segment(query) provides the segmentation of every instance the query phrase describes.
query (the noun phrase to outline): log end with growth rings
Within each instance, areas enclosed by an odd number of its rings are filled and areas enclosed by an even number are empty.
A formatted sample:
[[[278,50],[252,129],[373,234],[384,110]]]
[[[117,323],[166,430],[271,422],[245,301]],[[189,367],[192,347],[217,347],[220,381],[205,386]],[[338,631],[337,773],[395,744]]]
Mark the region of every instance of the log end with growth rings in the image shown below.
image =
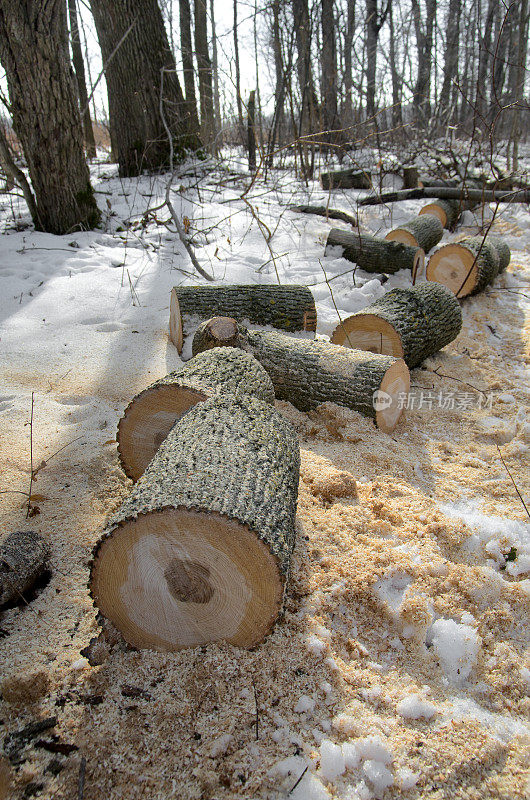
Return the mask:
[[[469,295],[476,286],[478,277],[478,264],[473,252],[456,243],[443,246],[432,255],[427,265],[426,276],[427,280],[443,284],[459,298]]]

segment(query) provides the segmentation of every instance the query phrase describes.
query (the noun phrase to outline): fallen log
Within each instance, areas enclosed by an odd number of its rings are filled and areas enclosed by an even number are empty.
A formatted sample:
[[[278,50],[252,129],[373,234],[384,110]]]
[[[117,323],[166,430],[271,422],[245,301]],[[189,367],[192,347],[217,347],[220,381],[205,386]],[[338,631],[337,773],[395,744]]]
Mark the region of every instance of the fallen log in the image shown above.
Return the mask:
[[[222,640],[244,647],[254,646],[269,633],[281,609],[283,594],[295,539],[295,518],[300,462],[299,444],[293,426],[271,406],[253,398],[224,395],[211,398],[195,406],[173,427],[131,494],[107,527],[95,548],[89,585],[95,605],[133,647],[176,650]]]
[[[443,235],[443,226],[438,216],[436,216],[425,213],[391,230],[384,238],[389,241],[398,241],[413,247],[419,247],[426,253],[433,248],[441,239]]]
[[[359,205],[375,205],[406,200],[429,198],[474,200],[481,202],[530,203],[530,190],[509,191],[499,190],[465,189],[457,187],[425,187],[384,193],[364,198],[359,201]]]
[[[185,336],[192,334],[200,321],[216,316],[228,315],[237,319],[292,332],[301,330],[316,331],[316,313],[314,297],[306,286],[244,285],[222,285],[220,286],[188,286],[174,287],[171,292],[169,329],[170,339],[181,353]]]
[[[317,215],[330,219],[337,219],[345,222],[355,228],[358,228],[358,222],[356,218],[344,211],[334,209],[330,209],[325,206],[297,205],[289,205],[289,210],[301,213]]]
[[[418,186],[419,178],[419,172],[417,166],[403,166],[403,189],[410,189],[414,188]]]
[[[335,344],[388,355],[398,358],[403,358],[409,368],[415,367],[456,338],[462,327],[462,313],[457,298],[446,287],[436,283],[424,283],[416,287],[408,289],[393,289],[364,309],[342,321],[334,331],[331,340]]]
[[[34,585],[41,575],[46,572],[49,555],[49,547],[46,541],[39,533],[32,531],[11,532],[0,545],[0,608],[9,603],[26,600],[25,595]]]
[[[450,200],[436,199],[422,208],[419,212],[419,217],[424,216],[434,216],[438,218],[443,228],[450,230],[454,230],[462,214],[464,207],[460,200]]]
[[[410,381],[408,369],[404,361],[384,355],[377,355],[337,346],[323,341],[297,338],[274,332],[249,331],[234,320],[224,319],[221,326],[218,319],[205,322],[198,328],[193,341],[193,354],[215,346],[238,346],[250,353],[261,363],[271,378],[277,399],[286,400],[302,411],[308,411],[327,401],[347,407],[375,420],[376,425],[387,433],[394,429],[403,410],[399,402],[402,393],[408,392]],[[380,408],[376,400],[379,396],[387,398],[385,406]]]
[[[426,271],[426,277],[428,281],[435,281],[448,287],[456,296],[460,298],[479,293],[494,281],[495,277],[508,266],[511,256],[509,247],[496,237],[488,237],[476,236],[458,242],[445,245],[434,252],[428,263]]]
[[[373,273],[393,274],[402,269],[409,269],[414,276],[423,269],[425,254],[421,248],[395,241],[389,241],[364,234],[348,232],[341,229],[333,228],[328,235],[326,245],[326,253],[329,247],[341,247],[343,251],[343,257],[356,264],[364,270]]]
[[[250,395],[272,404],[274,400],[274,390],[269,376],[260,364],[248,354],[238,349],[227,348],[222,350],[212,350],[202,353],[179,369],[157,381],[136,396],[127,407],[118,425],[118,452],[125,474],[134,481],[139,479],[175,423],[195,405],[216,394]]]
[[[370,174],[364,171],[353,168],[348,168],[350,169],[321,173],[320,177],[322,188],[325,190],[342,188],[343,189],[368,189],[372,187],[372,182]]]

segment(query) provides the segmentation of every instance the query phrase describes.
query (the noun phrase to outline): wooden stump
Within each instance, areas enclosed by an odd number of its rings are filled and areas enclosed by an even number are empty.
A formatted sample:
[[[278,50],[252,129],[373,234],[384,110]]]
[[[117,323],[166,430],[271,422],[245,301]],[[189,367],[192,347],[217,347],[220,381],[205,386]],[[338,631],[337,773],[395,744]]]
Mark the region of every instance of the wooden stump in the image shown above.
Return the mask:
[[[460,200],[450,199],[435,199],[421,209],[418,216],[426,215],[437,216],[443,227],[453,231],[456,226],[464,209]]]
[[[216,394],[250,395],[272,404],[274,400],[274,391],[270,378],[262,366],[250,355],[239,349],[227,348],[222,350],[212,350],[200,354],[180,369],[157,381],[135,397],[127,407],[118,425],[118,452],[125,474],[134,481],[138,480],[175,423],[195,405]]]
[[[343,257],[356,264],[364,270],[371,273],[393,274],[402,269],[409,269],[413,275],[419,274],[423,269],[425,254],[421,247],[414,247],[399,241],[390,241],[333,228],[329,233],[326,244],[326,253],[330,247],[341,247],[343,251]]]
[[[419,172],[417,166],[403,166],[403,189],[412,189],[417,187],[419,182]]]
[[[46,541],[39,533],[32,531],[22,531],[9,533],[0,546],[0,607],[10,603],[25,599],[24,594],[31,589],[40,576],[46,571],[49,554],[49,547]]]
[[[445,286],[433,283],[424,283],[412,289],[393,289],[361,311],[344,320],[334,331],[331,341],[336,344],[351,347],[404,359],[409,368],[413,368],[456,338],[462,327],[462,312],[457,299]]]
[[[208,321],[198,328],[193,341],[193,352],[197,353],[206,348],[224,345],[225,340],[233,344],[238,340],[239,346],[252,354],[263,366],[270,376],[278,399],[287,400],[303,412],[329,401],[352,409],[375,420],[377,426],[387,433],[394,429],[402,413],[401,396],[409,390],[410,378],[405,361],[384,355],[375,355],[334,345],[323,341],[291,337],[275,332],[249,331],[235,321],[226,319],[222,330],[217,326],[212,330]]]
[[[193,334],[200,321],[216,316],[229,316],[237,319],[292,332],[316,330],[316,312],[314,299],[309,289],[303,286],[247,285],[223,285],[219,286],[190,286],[174,287],[171,292],[170,309],[170,339],[181,353],[185,336]]]
[[[401,242],[413,247],[419,247],[426,253],[433,248],[441,239],[443,235],[443,226],[438,216],[427,214],[423,214],[393,229],[386,235],[385,240]]]
[[[435,281],[445,285],[459,298],[478,293],[482,291],[493,282],[498,273],[504,269],[509,263],[511,255],[507,245],[494,237],[484,240],[482,236],[477,236],[443,246],[433,253],[427,265],[426,276],[428,281]]]
[[[300,464],[299,444],[293,427],[271,406],[253,398],[221,396],[211,398],[195,406],[172,429],[129,497],[105,530],[94,551],[90,586],[95,605],[134,647],[175,650],[222,640],[247,648],[262,640],[270,631],[280,611],[295,538],[295,517]]]
[[[349,169],[322,173],[320,177],[322,188],[326,190],[342,188],[343,189],[370,189],[372,185],[371,175],[364,171],[352,168]]]

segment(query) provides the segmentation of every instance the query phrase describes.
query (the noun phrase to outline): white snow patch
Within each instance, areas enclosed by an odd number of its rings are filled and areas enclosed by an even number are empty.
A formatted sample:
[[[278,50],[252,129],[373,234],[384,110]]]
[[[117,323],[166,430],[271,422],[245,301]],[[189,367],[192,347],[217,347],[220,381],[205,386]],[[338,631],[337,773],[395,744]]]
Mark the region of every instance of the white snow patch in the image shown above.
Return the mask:
[[[431,719],[437,712],[436,706],[430,702],[425,700],[416,694],[409,694],[400,701],[397,706],[397,712],[406,719]]]
[[[325,781],[332,782],[339,776],[343,774],[346,768],[343,752],[341,746],[334,743],[330,739],[325,739],[321,742],[320,749],[320,772],[321,776]]]
[[[299,713],[312,712],[315,707],[315,700],[307,695],[302,695],[298,700],[294,708],[295,713]]]
[[[385,764],[375,760],[367,760],[363,766],[363,771],[371,784],[376,798],[382,797],[384,790],[394,784],[394,778],[391,772],[385,765]]]
[[[458,623],[449,619],[437,619],[430,628],[429,637],[439,662],[449,681],[453,683],[459,683],[464,681],[468,678],[477,659],[481,645],[481,639],[474,628],[468,625]]]

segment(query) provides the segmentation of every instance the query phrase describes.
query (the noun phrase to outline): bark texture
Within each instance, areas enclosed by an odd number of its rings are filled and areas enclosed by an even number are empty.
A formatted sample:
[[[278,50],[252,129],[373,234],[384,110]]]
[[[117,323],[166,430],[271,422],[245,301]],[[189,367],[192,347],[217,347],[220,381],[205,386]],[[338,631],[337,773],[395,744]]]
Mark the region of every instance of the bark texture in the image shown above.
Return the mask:
[[[208,45],[207,14],[206,0],[194,0],[195,20],[195,51],[198,70],[201,126],[201,134],[205,143],[212,144],[215,136],[215,119],[213,99],[213,89],[212,68]]]
[[[9,533],[0,547],[0,608],[8,603],[24,599],[24,593],[31,589],[37,580],[46,569],[49,552],[49,546],[41,535],[33,531],[24,531]]]
[[[322,188],[326,190],[339,188],[344,189],[354,188],[357,189],[368,189],[372,187],[372,182],[370,174],[356,169],[348,169],[344,170],[322,173],[320,177]]]
[[[70,39],[72,51],[72,58],[77,84],[80,109],[83,122],[84,134],[87,158],[96,158],[96,147],[89,106],[84,63],[77,15],[76,0],[68,0],[68,6],[70,25]]]
[[[343,247],[343,257],[357,265],[367,272],[393,274],[401,269],[407,269],[416,272],[418,268],[418,260],[423,263],[424,254],[421,248],[409,246],[400,242],[383,240],[370,236],[347,232],[340,229],[332,229],[327,237],[326,249],[333,246]]]
[[[336,41],[337,35],[335,27],[334,10],[334,0],[321,0],[321,20],[322,42],[321,56],[322,78],[322,98],[323,126],[325,132],[336,131],[326,135],[326,139],[332,142],[338,142],[341,137],[339,130],[341,126],[338,113],[337,86],[337,62]]]
[[[462,205],[460,201],[455,199],[444,200],[442,199],[437,199],[420,210],[419,217],[426,216],[433,216],[433,212],[437,213],[443,227],[452,230],[456,227],[461,216],[462,212]]]
[[[180,32],[181,52],[183,68],[185,98],[186,100],[186,114],[189,120],[190,130],[194,132],[199,132],[199,119],[198,119],[193,60],[193,50],[191,28],[191,15],[190,0],[179,0],[179,12]]]
[[[405,231],[411,234],[414,238],[417,246],[422,248],[426,252],[432,249],[441,239],[443,235],[443,227],[438,217],[428,214],[423,214],[407,222],[392,230],[386,237],[387,240],[394,240],[400,231]]]
[[[68,56],[64,5],[58,0],[47,2],[40,0],[24,4],[16,0],[4,0],[0,6],[0,60],[6,72],[14,130],[23,148],[36,201],[36,216],[33,220],[37,229],[60,235],[76,230],[93,228],[99,221],[99,212],[94,198],[84,154],[82,129],[76,87]]]
[[[136,176],[145,170],[169,169],[171,149],[161,112],[161,91],[163,79],[162,110],[173,140],[174,158],[182,157],[187,149],[197,150],[200,146],[177,75],[175,61],[169,45],[160,9],[157,0],[144,0],[140,3],[129,0],[90,0],[104,63],[109,103],[110,129],[113,151],[119,163],[120,175],[124,177]]]
[[[508,246],[496,237],[492,237],[484,240],[482,236],[477,236],[446,245],[438,249],[429,260],[427,271],[427,280],[439,280],[444,275],[438,271],[445,258],[452,258],[454,263],[457,258],[461,263],[456,284],[454,277],[447,271],[452,283],[451,287],[457,297],[477,294],[493,283],[496,277],[509,263],[511,255]]]
[[[374,392],[378,391],[387,372],[396,362],[394,358],[336,346],[323,341],[294,338],[273,332],[251,332],[233,321],[240,347],[253,355],[263,366],[271,378],[277,399],[286,400],[302,411],[308,411],[325,402],[332,402],[354,410],[373,419],[377,418],[373,400]],[[194,338],[193,354],[213,345],[208,334],[208,321],[198,328]],[[223,346],[222,342],[218,341],[216,346]]]

